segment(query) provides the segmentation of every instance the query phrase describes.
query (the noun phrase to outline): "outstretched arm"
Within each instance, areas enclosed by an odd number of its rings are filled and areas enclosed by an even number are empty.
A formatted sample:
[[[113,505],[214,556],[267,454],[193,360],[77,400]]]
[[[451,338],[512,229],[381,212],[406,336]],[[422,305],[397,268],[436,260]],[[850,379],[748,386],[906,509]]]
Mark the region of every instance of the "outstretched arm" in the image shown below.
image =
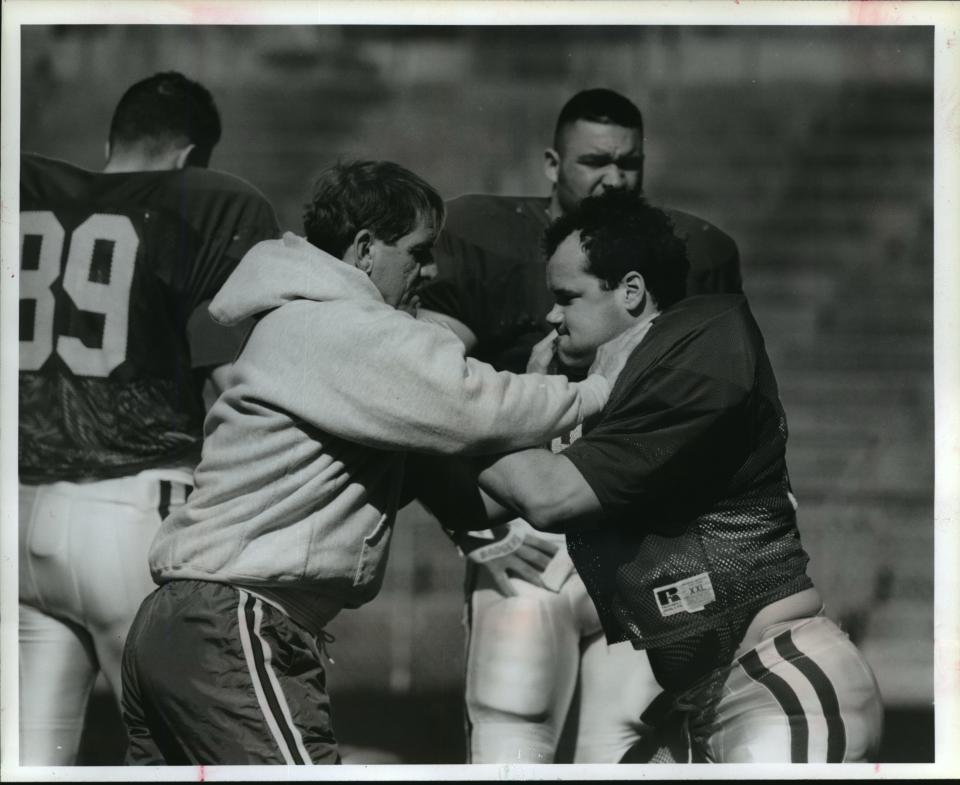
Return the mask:
[[[575,465],[561,454],[545,449],[528,449],[486,460],[477,477],[480,487],[496,502],[517,514],[537,529],[558,532],[577,531],[597,525],[602,517],[602,509],[596,494]],[[600,372],[613,386],[622,369],[626,358],[643,336],[642,332],[628,332],[600,348],[590,372]],[[527,367],[528,372],[546,373],[555,358],[557,334],[555,329],[534,346]]]
[[[545,449],[528,449],[484,461],[423,456],[410,456],[420,477],[412,492],[441,522],[447,530],[458,531],[490,528],[519,516],[540,530],[560,532],[580,530],[598,525],[602,517],[602,509],[596,494],[573,463],[560,454],[555,454]]]
[[[545,449],[529,449],[503,456],[491,462],[480,471],[478,478],[479,486],[498,503],[517,514],[538,529],[559,532],[581,531],[599,525],[603,512],[596,494],[573,463],[561,454],[555,454]]]
[[[344,300],[327,303],[294,302],[268,313],[253,331],[243,354],[235,365],[238,395],[255,388],[259,397],[314,426],[345,439],[374,448],[450,454],[492,454],[541,443],[566,432],[601,410],[609,393],[609,383],[599,374],[580,382],[569,382],[565,377],[504,373],[465,355],[462,343],[450,330],[412,318],[378,302]],[[305,322],[321,340],[305,340]]]
[[[511,522],[516,513],[499,504],[477,487],[477,465],[471,461],[423,455],[409,455],[407,468],[404,503],[416,497],[438,520],[465,557],[487,572],[500,593],[505,596],[515,596],[517,592],[510,579],[517,578],[545,588],[541,577],[560,545],[554,541],[540,537],[519,522]],[[473,534],[478,529],[489,529],[485,536]]]

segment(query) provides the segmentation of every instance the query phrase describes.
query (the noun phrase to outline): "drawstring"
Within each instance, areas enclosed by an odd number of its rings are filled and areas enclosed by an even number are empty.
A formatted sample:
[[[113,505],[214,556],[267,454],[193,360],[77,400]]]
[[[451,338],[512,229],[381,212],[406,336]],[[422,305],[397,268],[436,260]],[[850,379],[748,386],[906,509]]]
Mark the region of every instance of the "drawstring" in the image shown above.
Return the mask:
[[[321,654],[331,665],[335,664],[335,660],[330,655],[327,649],[327,645],[335,642],[335,636],[324,629],[322,629],[317,637],[317,641]]]
[[[681,729],[686,749],[688,763],[694,763],[694,739],[691,724],[696,713],[700,712],[702,708],[691,695],[690,690],[679,696],[675,696],[672,705],[672,710],[680,714],[681,718]]]

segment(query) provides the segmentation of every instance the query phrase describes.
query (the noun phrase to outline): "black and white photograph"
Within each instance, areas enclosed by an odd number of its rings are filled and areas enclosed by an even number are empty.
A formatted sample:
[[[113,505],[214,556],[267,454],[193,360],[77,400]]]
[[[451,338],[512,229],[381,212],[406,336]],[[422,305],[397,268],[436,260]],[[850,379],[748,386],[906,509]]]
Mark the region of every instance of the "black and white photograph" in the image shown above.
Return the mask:
[[[36,2],[4,0],[0,345],[0,746],[3,780],[857,778],[960,777],[960,580],[960,350],[960,89],[960,2],[456,2]]]

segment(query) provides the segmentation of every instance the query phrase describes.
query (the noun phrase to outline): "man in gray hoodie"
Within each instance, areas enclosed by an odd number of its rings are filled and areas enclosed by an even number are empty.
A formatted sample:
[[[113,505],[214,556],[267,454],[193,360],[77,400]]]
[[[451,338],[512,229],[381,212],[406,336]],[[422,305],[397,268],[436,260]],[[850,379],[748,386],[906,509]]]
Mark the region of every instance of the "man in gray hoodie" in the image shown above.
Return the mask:
[[[257,321],[231,370],[226,388],[207,416],[203,452],[189,501],[164,521],[149,554],[151,573],[160,587],[144,601],[129,636],[123,662],[123,703],[130,744],[128,762],[140,764],[338,763],[321,658],[325,626],[343,607],[357,607],[372,599],[381,587],[395,511],[410,495],[403,485],[408,452],[463,454],[499,453],[545,443],[600,411],[610,388],[599,374],[576,384],[561,376],[503,373],[464,355],[463,343],[447,328],[418,321],[403,310],[445,215],[441,198],[427,183],[403,168],[387,162],[358,162],[332,167],[319,176],[305,214],[306,240],[292,235],[258,244],[249,252],[209,306],[212,316],[226,325],[254,316]],[[487,527],[480,515],[465,526]]]

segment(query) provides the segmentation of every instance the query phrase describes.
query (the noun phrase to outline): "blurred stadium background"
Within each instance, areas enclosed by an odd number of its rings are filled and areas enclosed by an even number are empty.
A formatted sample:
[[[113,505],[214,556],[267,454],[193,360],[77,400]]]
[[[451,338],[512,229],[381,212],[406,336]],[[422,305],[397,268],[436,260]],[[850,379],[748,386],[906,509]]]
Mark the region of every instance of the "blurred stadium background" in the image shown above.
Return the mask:
[[[217,96],[225,131],[213,163],[254,183],[271,199],[285,228],[299,230],[300,208],[312,173],[341,157],[390,158],[422,174],[448,198],[467,192],[547,193],[540,157],[561,104],[577,89],[606,85],[637,100],[646,120],[646,192],[653,200],[702,215],[727,230],[740,244],[745,290],[765,334],[791,427],[788,455],[813,576],[827,599],[829,611],[859,644],[876,671],[888,710],[882,761],[933,761],[933,91],[933,32],[925,27],[119,27],[23,27],[21,147],[98,169],[113,106],[129,83],[157,71],[175,68],[203,81]],[[336,727],[352,762],[458,763],[464,760],[461,687],[463,659],[461,559],[433,522],[413,505],[399,516],[385,590],[370,606],[334,620],[329,675]],[[97,688],[81,762],[115,764],[124,744],[109,696]]]

